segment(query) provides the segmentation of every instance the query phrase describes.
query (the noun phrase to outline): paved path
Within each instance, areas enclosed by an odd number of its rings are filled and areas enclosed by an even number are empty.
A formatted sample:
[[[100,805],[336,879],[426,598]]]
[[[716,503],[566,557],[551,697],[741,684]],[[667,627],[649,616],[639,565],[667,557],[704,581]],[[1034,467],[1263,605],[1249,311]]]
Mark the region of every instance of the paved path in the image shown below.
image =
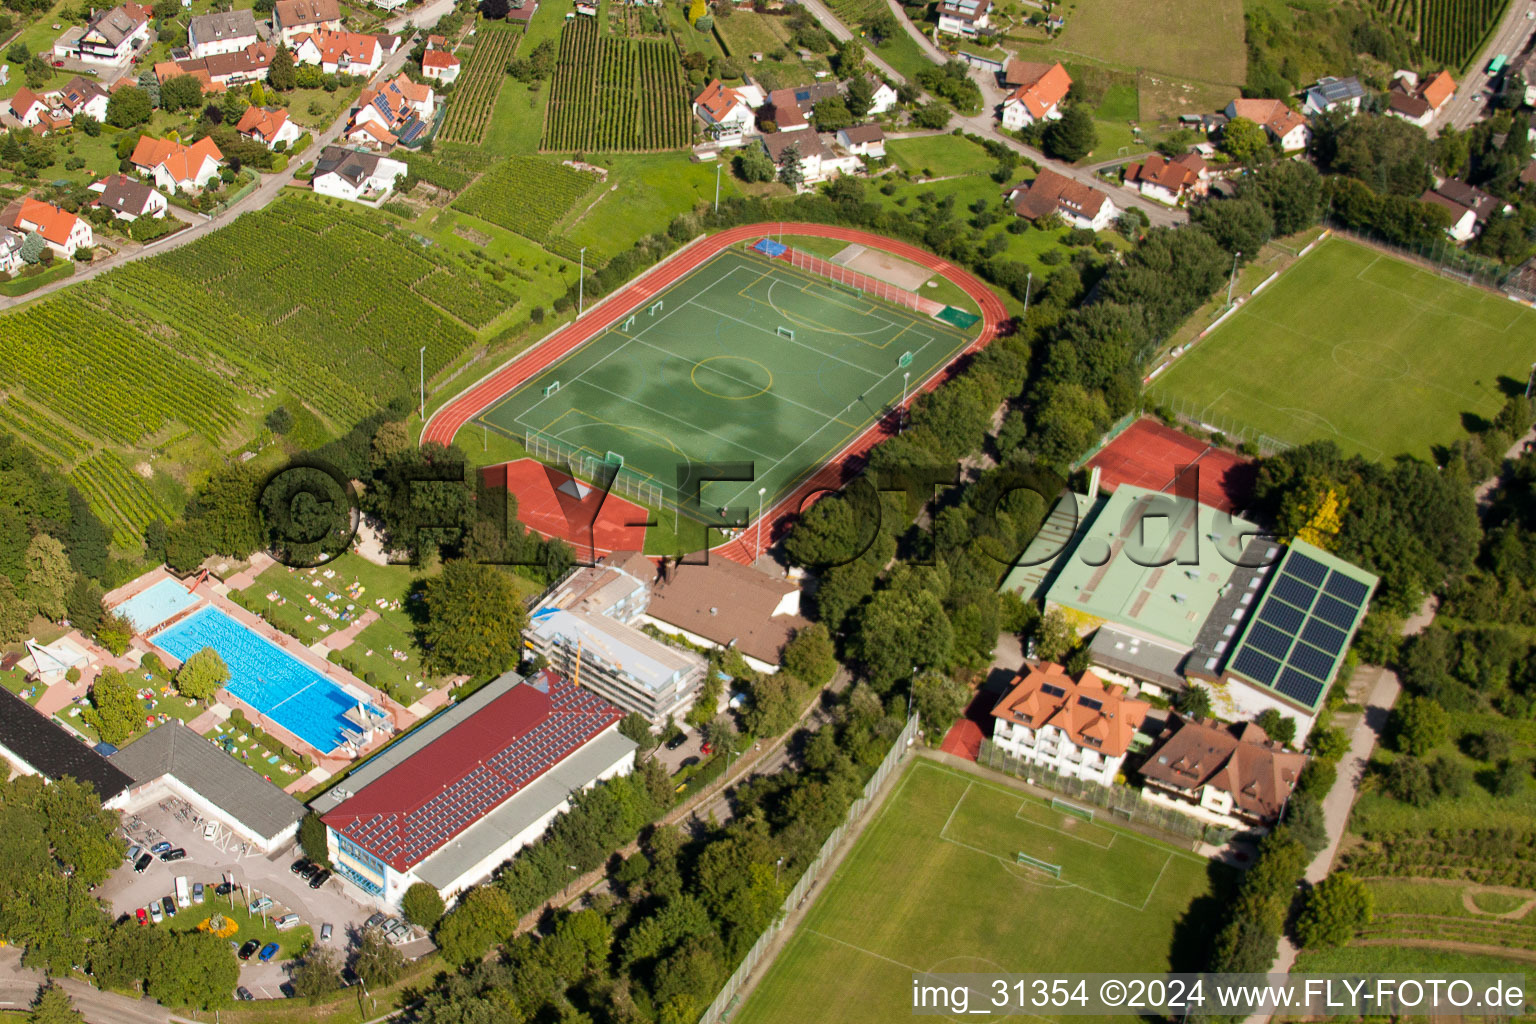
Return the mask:
[[[1526,18],[1529,13],[1536,9],[1536,3],[1531,0],[1513,0],[1498,27],[1478,58],[1467,78],[1458,84],[1454,97],[1430,130],[1437,131],[1439,126],[1448,125],[1462,131],[1491,109],[1479,96],[1492,88],[1493,79],[1485,73],[1487,66],[1496,55],[1503,54],[1512,60],[1523,51],[1536,25],[1536,20]]]
[[[819,0],[800,0],[802,6],[812,14],[835,40],[844,41],[854,38],[855,34],[832,14],[830,10]],[[908,80],[882,59],[866,42],[865,47],[865,60],[878,69],[894,82],[904,82]],[[920,88],[917,83],[911,82],[914,88]]]
[[[71,997],[75,1006],[91,1024],[167,1024],[170,1018],[168,1011],[154,1000],[133,998],[119,994],[99,991],[75,979],[61,979],[59,984]],[[21,966],[21,951],[15,947],[0,948],[0,1008],[11,1009],[25,1008],[34,1000],[45,979],[42,972]]]

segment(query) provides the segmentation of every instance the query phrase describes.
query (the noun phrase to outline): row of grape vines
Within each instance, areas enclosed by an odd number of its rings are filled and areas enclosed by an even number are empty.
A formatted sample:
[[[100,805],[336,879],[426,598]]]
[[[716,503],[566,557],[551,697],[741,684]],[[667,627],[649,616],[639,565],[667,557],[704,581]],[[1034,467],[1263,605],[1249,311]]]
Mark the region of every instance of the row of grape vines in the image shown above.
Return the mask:
[[[687,146],[692,139],[688,95],[675,48],[667,41],[626,39],[601,35],[594,19],[580,17],[563,27],[558,60],[546,114],[542,148],[547,151],[653,151]]]
[[[1510,0],[1376,0],[1376,8],[1412,33],[1421,44],[1426,61],[1432,65],[1458,71],[1475,58],[1487,33],[1503,16]]]
[[[506,69],[521,36],[520,30],[482,21],[476,33],[474,49],[456,82],[438,137],[441,141],[478,144],[483,141],[493,113],[496,100],[505,77]]]
[[[123,546],[136,547],[141,543],[145,527],[153,520],[168,522],[175,517],[158,501],[139,476],[130,469],[117,454],[103,450],[78,464],[69,475],[98,516],[112,529],[114,541]]]

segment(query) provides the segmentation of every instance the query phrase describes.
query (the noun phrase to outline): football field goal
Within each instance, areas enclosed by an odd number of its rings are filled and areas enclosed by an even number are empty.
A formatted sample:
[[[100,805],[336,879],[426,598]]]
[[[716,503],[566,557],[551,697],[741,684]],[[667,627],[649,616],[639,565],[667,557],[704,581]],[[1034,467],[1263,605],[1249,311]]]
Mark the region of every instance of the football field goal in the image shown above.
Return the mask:
[[[1026,866],[1031,867],[1049,874],[1059,879],[1061,875],[1061,866],[1031,856],[1021,851],[1017,855],[1016,863]]]
[[[1093,810],[1053,797],[1051,801],[1051,808],[1066,814],[1078,817],[1090,822],[1094,820],[1095,814]]]

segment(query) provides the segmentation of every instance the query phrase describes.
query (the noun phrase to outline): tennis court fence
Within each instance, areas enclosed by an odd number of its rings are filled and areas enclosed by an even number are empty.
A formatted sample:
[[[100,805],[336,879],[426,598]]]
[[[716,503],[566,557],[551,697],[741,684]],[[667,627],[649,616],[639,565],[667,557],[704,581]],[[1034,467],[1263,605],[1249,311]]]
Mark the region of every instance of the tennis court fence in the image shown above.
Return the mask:
[[[783,926],[788,915],[800,906],[828,868],[829,863],[848,833],[861,821],[887,782],[909,755],[919,726],[919,719],[915,715],[909,718],[885,758],[867,783],[862,794],[851,806],[843,822],[829,835],[816,856],[786,897],[775,919],[762,934],[700,1019],[700,1024],[718,1024],[729,1019],[738,1008],[739,993],[754,971],[771,963],[767,955]]]
[[[671,507],[671,503],[666,500],[660,487],[652,479],[624,466],[612,463],[589,452],[560,443],[536,431],[529,430],[524,433],[524,446],[533,457],[541,461],[560,465],[575,478],[603,487],[610,487],[611,491],[630,498],[653,509]]]
[[[943,304],[832,262],[828,260],[787,246],[787,258],[792,266],[832,281],[837,284],[929,316],[937,315],[945,309]]]

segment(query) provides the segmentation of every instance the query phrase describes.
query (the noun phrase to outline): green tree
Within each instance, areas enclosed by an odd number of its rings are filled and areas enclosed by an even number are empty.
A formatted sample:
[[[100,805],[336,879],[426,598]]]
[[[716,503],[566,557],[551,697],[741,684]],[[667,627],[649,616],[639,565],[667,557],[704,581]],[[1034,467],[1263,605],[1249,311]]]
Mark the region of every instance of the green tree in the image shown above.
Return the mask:
[[[1071,103],[1063,110],[1061,119],[1051,122],[1046,128],[1042,137],[1042,143],[1047,154],[1057,159],[1071,163],[1082,159],[1089,154],[1097,143],[1097,133],[1091,114],[1085,104]]]
[[[136,695],[137,691],[135,683],[116,668],[105,667],[90,686],[89,697],[91,706],[85,713],[86,721],[94,727],[105,742],[120,746],[132,735],[142,720],[143,708]]]
[[[440,576],[425,583],[426,620],[421,630],[427,665],[434,674],[493,675],[516,665],[521,647],[521,635],[527,620],[526,610],[510,580],[499,570],[462,559],[448,562]]]
[[[1335,872],[1317,885],[1311,892],[1296,927],[1297,938],[1304,948],[1338,947],[1347,943],[1359,928],[1372,920],[1374,911],[1373,896],[1362,882],[1345,872]]]
[[[782,658],[783,668],[812,687],[820,687],[830,682],[837,669],[835,652],[828,629],[818,622],[799,629],[785,647]]]
[[[1398,751],[1421,757],[1448,740],[1451,724],[1449,714],[1436,702],[1426,697],[1411,697],[1404,698],[1393,710],[1390,720],[1390,730],[1394,737],[1394,746]]]
[[[1200,203],[1191,210],[1191,219],[1211,235],[1224,250],[1230,253],[1242,253],[1246,263],[1257,257],[1260,249],[1270,238],[1274,230],[1273,219],[1263,203],[1254,198],[1240,198],[1229,200]]]
[[[813,117],[817,130],[824,132],[835,132],[851,126],[855,119],[845,101],[840,97],[830,97],[815,103],[813,110]]]
[[[205,647],[188,657],[177,673],[175,681],[177,690],[185,697],[201,702],[208,700],[230,677],[229,669],[218,652],[209,647]]]
[[[1250,167],[1268,158],[1272,153],[1269,139],[1264,129],[1249,119],[1240,117],[1231,120],[1223,127],[1221,141],[1223,150],[1237,163]]]
[[[1493,791],[1496,796],[1503,798],[1513,797],[1521,793],[1530,774],[1530,764],[1522,758],[1506,758],[1499,765],[1495,773]]]
[[[107,123],[116,127],[126,129],[148,122],[153,112],[150,95],[147,91],[136,86],[127,86],[113,91],[109,99],[106,117]]]
[[[315,943],[310,946],[300,961],[291,968],[290,978],[295,994],[313,1005],[329,994],[338,990],[343,986],[341,957],[335,947]]]
[[[181,74],[164,80],[161,84],[161,105],[164,110],[175,111],[198,108],[202,104],[203,94],[202,83],[193,75]]]
[[[353,954],[351,966],[353,971],[368,988],[376,988],[393,983],[404,970],[404,954],[377,928],[366,928],[359,934]]]
[[[798,144],[793,143],[782,150],[778,164],[778,178],[780,182],[796,190],[804,183],[804,171]]]
[[[898,679],[909,678],[915,670],[945,667],[949,660],[953,644],[953,628],[938,597],[926,590],[912,591],[892,586],[875,594],[860,614],[858,634],[855,643],[857,656],[878,688],[885,690]]]
[[[1401,801],[1417,807],[1427,806],[1435,796],[1434,785],[1427,767],[1419,758],[1405,755],[1395,759],[1386,771],[1386,788],[1389,794]]]
[[[949,727],[963,712],[972,695],[970,688],[946,673],[929,671],[919,675],[911,682],[913,707],[919,715],[929,742],[935,745],[941,742]]]
[[[750,683],[751,700],[743,714],[744,725],[751,734],[758,737],[773,736],[783,732],[795,723],[802,697],[802,691],[788,671],[774,674],[757,676]]]
[[[1479,761],[1494,763],[1508,756],[1513,748],[1513,744],[1507,732],[1496,728],[1489,728],[1467,737],[1464,741],[1468,755]]]
[[[1193,719],[1201,719],[1210,718],[1212,711],[1212,704],[1209,690],[1198,684],[1189,684],[1184,693],[1179,697],[1177,702],[1178,710],[1186,717]]]
[[[1466,796],[1471,790],[1473,782],[1473,770],[1459,759],[1453,756],[1442,754],[1429,764],[1430,779],[1436,796],[1440,798],[1460,799]]]
[[[83,574],[76,574],[65,599],[67,615],[73,626],[88,635],[94,632],[101,624],[103,591],[95,581]]]
[[[912,121],[915,127],[926,130],[937,130],[946,127],[953,113],[952,108],[940,100],[931,100],[912,111]]]
[[[49,252],[46,240],[37,231],[30,231],[26,235],[19,253],[21,259],[28,265],[36,265],[42,260],[44,253]]]
[[[1033,638],[1035,655],[1040,661],[1062,663],[1079,644],[1079,636],[1069,619],[1058,609],[1051,609],[1037,621]]]
[[[268,74],[268,83],[272,88],[283,92],[290,91],[297,86],[296,72],[292,54],[286,46],[279,46],[273,57]]]
[[[627,738],[636,743],[640,753],[644,754],[657,744],[658,738],[651,731],[649,719],[637,712],[630,712],[619,722],[619,732]]]
[[[40,533],[31,538],[26,550],[25,596],[39,615],[54,621],[63,618],[66,612],[66,597],[74,580],[74,574],[62,543],[51,535]]]
[[[146,993],[168,1006],[210,1010],[228,1005],[239,980],[239,963],[227,941],[209,933],[196,930],[171,934],[151,968]]]
[[[68,993],[54,983],[48,983],[40,989],[39,994],[26,1018],[28,1024],[76,1024],[85,1020],[84,1015],[74,1007]]]
[[[443,917],[439,924],[434,937],[445,959],[451,964],[467,964],[480,958],[495,944],[510,936],[517,925],[518,915],[507,894],[496,886],[483,886],[472,890],[460,899],[454,909]]]
[[[1326,847],[1329,839],[1322,805],[1316,798],[1306,794],[1293,794],[1286,804],[1285,822],[1292,834],[1307,850],[1308,854],[1314,856]]]
[[[312,862],[324,866],[329,866],[327,835],[326,826],[318,814],[310,810],[301,821],[298,831],[298,840],[305,857]]]
[[[433,927],[443,915],[445,909],[443,900],[436,888],[425,882],[417,882],[410,886],[402,897],[401,904],[402,913],[409,922],[418,926],[429,929]]]
[[[1297,725],[1295,719],[1281,714],[1277,709],[1269,708],[1264,711],[1258,716],[1257,723],[1270,738],[1286,745],[1290,745],[1294,742],[1297,730]]]
[[[719,712],[721,698],[724,692],[724,683],[713,663],[700,686],[697,694],[684,719],[688,724],[698,728],[713,720]]]
[[[865,118],[873,104],[875,87],[868,75],[854,74],[849,82],[846,97],[846,107],[855,118]],[[859,52],[862,61],[863,50],[860,45]],[[857,40],[849,40],[850,43],[857,44]]]

